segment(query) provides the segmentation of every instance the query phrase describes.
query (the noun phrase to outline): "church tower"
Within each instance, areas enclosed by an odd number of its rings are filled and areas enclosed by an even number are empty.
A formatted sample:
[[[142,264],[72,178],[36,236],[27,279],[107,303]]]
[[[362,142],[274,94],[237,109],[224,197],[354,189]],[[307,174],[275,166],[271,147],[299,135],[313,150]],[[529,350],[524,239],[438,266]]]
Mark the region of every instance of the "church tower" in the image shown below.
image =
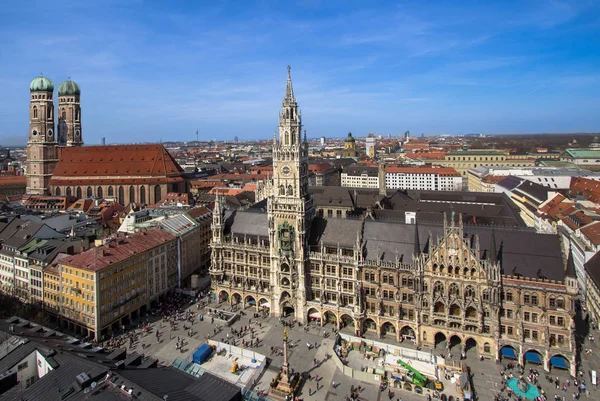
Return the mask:
[[[60,85],[58,91],[59,113],[59,145],[64,146],[82,146],[83,144],[81,125],[80,89],[76,83],[69,79]]]
[[[313,200],[308,191],[308,144],[306,136],[302,137],[302,126],[301,115],[294,95],[289,65],[286,90],[279,116],[279,134],[275,136],[273,144],[273,192],[268,199],[269,232],[271,248],[271,281],[274,285],[273,299],[275,304],[273,310],[276,315],[286,316],[286,308],[293,308],[297,320],[302,321],[307,317],[305,312],[308,264],[308,244],[309,232],[314,212]]]
[[[53,93],[54,87],[51,80],[40,75],[32,80],[30,87],[30,128],[26,154],[27,156],[26,193],[34,195],[44,195],[48,193],[49,183],[58,160],[57,147],[55,136]]]

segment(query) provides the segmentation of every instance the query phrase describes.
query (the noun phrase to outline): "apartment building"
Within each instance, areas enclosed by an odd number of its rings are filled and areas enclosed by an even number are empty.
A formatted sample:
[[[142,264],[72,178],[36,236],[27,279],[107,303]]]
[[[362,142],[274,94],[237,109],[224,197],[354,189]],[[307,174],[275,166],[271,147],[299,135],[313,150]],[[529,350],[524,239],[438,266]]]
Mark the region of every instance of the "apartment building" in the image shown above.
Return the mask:
[[[16,296],[25,302],[29,302],[29,286],[30,278],[28,254],[44,243],[40,240],[63,238],[66,236],[53,229],[46,224],[14,218],[8,223],[0,227],[0,291],[10,295]]]
[[[378,167],[356,165],[347,167],[344,169],[341,175],[341,187],[364,188],[379,188],[380,182],[379,178]]]
[[[457,171],[452,168],[436,167],[408,167],[386,166],[385,171],[385,180],[387,189],[431,190],[440,191],[456,191],[462,189],[463,182],[463,178]]]
[[[132,318],[139,316],[140,311],[146,310],[150,301],[174,288],[177,283],[177,245],[175,236],[158,228],[148,230],[130,235],[122,235],[105,239],[102,245],[79,254],[68,257],[60,261],[58,268],[60,287],[60,298],[59,315],[62,321],[69,329],[86,336],[91,336],[97,339],[130,322]]]

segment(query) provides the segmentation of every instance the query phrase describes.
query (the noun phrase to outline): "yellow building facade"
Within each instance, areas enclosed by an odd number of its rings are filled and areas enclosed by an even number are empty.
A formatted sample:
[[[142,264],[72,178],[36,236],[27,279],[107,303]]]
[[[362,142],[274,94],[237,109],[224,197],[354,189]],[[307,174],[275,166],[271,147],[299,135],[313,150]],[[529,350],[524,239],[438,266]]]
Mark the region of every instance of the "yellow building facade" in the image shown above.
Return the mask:
[[[523,157],[514,157],[505,152],[493,150],[463,150],[459,151],[449,152],[445,154],[445,160],[436,163],[445,167],[451,167],[460,173],[463,177],[467,177],[467,171],[471,168],[483,166],[535,166],[535,159]]]
[[[43,299],[44,311],[56,316],[59,315],[60,307],[60,276],[58,271],[56,265],[51,265],[43,270],[43,285],[44,289],[43,294]]]
[[[166,231],[157,228],[130,235],[104,239],[104,244],[79,254],[63,259],[58,267],[60,288],[60,298],[59,315],[62,325],[66,324],[68,329],[97,340],[114,332],[118,332],[147,310],[149,298],[148,283],[156,282],[159,276],[167,276],[167,270],[177,269],[177,259],[170,257],[177,249],[176,237]],[[150,270],[149,265],[150,254],[154,258],[158,257],[166,261],[165,266],[154,266]],[[176,281],[176,276],[168,275],[170,286],[164,286],[164,291],[156,295],[161,295],[172,289]]]

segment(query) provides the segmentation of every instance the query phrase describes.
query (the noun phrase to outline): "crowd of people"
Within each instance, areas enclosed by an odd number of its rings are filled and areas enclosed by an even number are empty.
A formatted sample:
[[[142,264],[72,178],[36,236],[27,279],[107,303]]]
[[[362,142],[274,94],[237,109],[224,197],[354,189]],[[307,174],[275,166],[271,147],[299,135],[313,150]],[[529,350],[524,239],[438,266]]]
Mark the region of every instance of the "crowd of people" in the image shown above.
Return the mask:
[[[548,394],[543,390],[540,373],[535,369],[529,368],[528,374],[520,364],[514,365],[512,362],[507,365],[500,372],[502,379],[502,386],[499,393],[495,397],[494,401],[508,401],[514,399],[520,401],[524,398],[511,389],[508,384],[509,380],[515,377],[513,370],[516,368],[519,377],[525,380],[533,386],[537,388],[540,394],[534,401],[547,401],[550,399]],[[552,398],[555,401],[566,401],[569,393],[571,393],[572,400],[579,400],[582,394],[590,395],[589,391],[586,386],[586,382],[583,376],[583,372],[579,372],[579,378],[569,379],[562,381],[557,377],[552,377],[545,374],[545,380],[557,391]]]

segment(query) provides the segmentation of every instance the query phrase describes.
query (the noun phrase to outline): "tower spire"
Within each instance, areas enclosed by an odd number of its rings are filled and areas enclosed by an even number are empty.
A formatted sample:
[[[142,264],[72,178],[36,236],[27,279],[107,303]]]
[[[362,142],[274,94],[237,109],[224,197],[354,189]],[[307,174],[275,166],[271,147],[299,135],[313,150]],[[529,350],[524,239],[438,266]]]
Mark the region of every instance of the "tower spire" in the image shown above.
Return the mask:
[[[413,252],[415,256],[420,255],[421,251],[420,241],[418,229],[418,222],[415,218],[415,231],[414,244],[414,248]]]
[[[494,263],[497,262],[497,253],[496,244],[495,231],[496,230],[492,229],[492,234],[490,246],[490,251],[489,260]]]
[[[293,91],[293,87],[291,77],[291,66],[287,65],[288,73],[286,89],[286,94],[284,99],[284,103],[288,105],[292,103],[295,103],[295,99]]]

